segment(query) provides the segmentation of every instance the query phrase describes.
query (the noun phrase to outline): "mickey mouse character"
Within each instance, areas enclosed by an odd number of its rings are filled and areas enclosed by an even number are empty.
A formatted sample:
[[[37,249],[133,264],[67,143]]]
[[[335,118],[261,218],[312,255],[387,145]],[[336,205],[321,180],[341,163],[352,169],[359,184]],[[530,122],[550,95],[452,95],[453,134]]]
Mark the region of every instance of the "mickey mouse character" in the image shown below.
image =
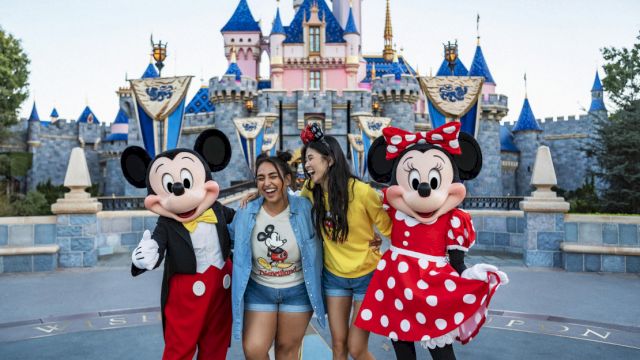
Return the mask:
[[[385,253],[379,262],[356,320],[355,324],[364,329],[391,338],[398,359],[416,359],[414,342],[419,341],[429,350],[433,359],[455,359],[452,343],[457,340],[464,344],[475,336],[485,321],[490,301],[497,287],[508,282],[507,275],[491,265],[479,264],[467,269],[464,263],[464,255],[474,243],[476,235],[470,215],[457,207],[464,199],[467,191],[461,181],[475,178],[482,168],[482,155],[478,144],[471,136],[460,132],[460,122],[450,122],[430,132],[411,133],[392,127],[383,129],[383,136],[375,140],[368,154],[368,168],[373,179],[390,185],[384,192],[383,206],[393,221],[390,250]]]
[[[282,239],[278,233],[274,231],[275,227],[272,225],[267,225],[264,232],[258,233],[257,240],[264,243],[267,248],[267,255],[271,261],[268,261],[263,258],[258,258],[258,263],[263,267],[270,270],[274,267],[283,268],[287,268],[293,265],[292,263],[288,263],[284,262],[288,259],[288,252],[281,247],[288,241],[286,239]]]
[[[221,131],[213,129],[202,133],[195,142],[194,151],[186,149],[169,150],[160,154],[152,161],[144,149],[136,146],[128,147],[122,154],[121,165],[125,178],[133,185],[139,188],[147,188],[148,194],[144,202],[146,208],[160,216],[152,236],[146,230],[138,247],[133,251],[131,273],[135,276],[158,267],[164,258],[164,273],[161,294],[161,305],[165,344],[163,359],[192,359],[197,347],[199,359],[225,359],[230,340],[231,328],[231,311],[230,288],[231,281],[230,240],[227,227],[236,213],[218,202],[219,186],[212,178],[211,171],[220,171],[226,167],[231,157],[231,149],[229,141]]]

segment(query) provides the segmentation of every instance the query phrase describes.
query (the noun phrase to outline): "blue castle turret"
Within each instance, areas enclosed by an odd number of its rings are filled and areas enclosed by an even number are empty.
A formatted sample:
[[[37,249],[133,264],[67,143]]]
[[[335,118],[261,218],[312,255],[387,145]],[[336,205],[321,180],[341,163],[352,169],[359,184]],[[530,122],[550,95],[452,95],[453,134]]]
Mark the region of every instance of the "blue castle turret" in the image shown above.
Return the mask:
[[[478,177],[468,183],[468,193],[472,196],[494,196],[503,194],[502,175],[503,171],[500,148],[500,122],[508,112],[508,100],[506,96],[495,93],[496,84],[490,71],[480,45],[480,39],[478,36],[478,42],[468,76],[482,77],[484,81],[480,98],[481,113],[478,120],[476,138],[482,148],[483,158],[483,168]]]
[[[519,164],[516,170],[516,195],[528,195],[532,189],[530,183],[537,150],[540,144],[540,134],[544,131],[537,122],[530,105],[528,97],[526,96],[518,119],[512,130],[516,147],[520,150]]]
[[[596,73],[593,86],[591,90],[592,98],[591,104],[588,113],[600,113],[604,112],[605,117],[607,111],[603,99],[603,92],[604,90],[597,71]]]

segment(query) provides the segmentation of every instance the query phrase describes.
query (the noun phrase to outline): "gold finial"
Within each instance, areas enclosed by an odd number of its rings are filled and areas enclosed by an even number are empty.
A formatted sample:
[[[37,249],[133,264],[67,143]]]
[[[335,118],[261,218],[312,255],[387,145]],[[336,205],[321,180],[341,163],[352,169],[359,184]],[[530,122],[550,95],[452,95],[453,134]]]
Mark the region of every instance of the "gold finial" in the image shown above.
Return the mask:
[[[524,79],[525,93],[525,99],[528,98],[527,83],[527,76],[525,71],[524,75]]]
[[[418,64],[416,67],[416,77],[420,77],[419,66]]]
[[[237,61],[236,53],[235,48],[235,46],[233,46],[231,47],[230,56],[230,63],[236,63]]]
[[[392,46],[393,42],[393,34],[391,21],[390,4],[389,0],[387,0],[386,5],[386,14],[384,36],[384,45],[383,56],[386,61],[392,61],[395,52]]]
[[[376,78],[376,72],[375,63],[373,63],[371,69],[371,78],[372,80]]]

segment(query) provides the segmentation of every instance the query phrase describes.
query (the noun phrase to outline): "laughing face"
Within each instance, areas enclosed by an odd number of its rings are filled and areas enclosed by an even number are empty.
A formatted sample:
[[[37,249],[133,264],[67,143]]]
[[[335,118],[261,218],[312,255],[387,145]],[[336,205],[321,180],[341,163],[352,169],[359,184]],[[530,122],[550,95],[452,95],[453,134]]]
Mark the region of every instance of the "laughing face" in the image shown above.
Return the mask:
[[[160,156],[151,164],[148,176],[149,186],[152,191],[145,199],[145,207],[156,214],[174,219],[183,223],[194,220],[212,205],[219,196],[219,186],[215,181],[209,180],[206,173],[205,166],[200,158],[192,152],[178,152],[173,158]]]
[[[423,151],[419,150],[412,150],[405,152],[397,163],[395,177],[387,191],[387,200],[392,207],[414,218],[421,223],[429,224],[434,222],[442,215],[454,208],[462,202],[466,193],[465,187],[460,183],[454,183],[454,165],[449,156],[436,147]]]
[[[329,169],[333,161],[332,159],[322,154],[313,148],[309,147],[306,151],[306,156],[304,166],[306,172],[311,180],[315,184],[320,184],[326,180]]]

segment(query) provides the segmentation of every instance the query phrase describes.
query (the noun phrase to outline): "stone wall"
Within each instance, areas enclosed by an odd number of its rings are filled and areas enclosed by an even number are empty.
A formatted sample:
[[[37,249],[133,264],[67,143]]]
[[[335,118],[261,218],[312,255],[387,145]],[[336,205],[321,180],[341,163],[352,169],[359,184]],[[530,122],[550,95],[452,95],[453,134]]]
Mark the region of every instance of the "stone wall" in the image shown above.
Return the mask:
[[[611,216],[567,214],[565,218],[565,242],[586,245],[593,245],[609,247],[623,247],[640,248],[640,216]],[[625,256],[606,254],[595,254],[565,253],[564,267],[568,271],[603,272],[617,272],[640,273],[640,256]]]
[[[476,242],[471,251],[475,250],[487,250],[521,254],[523,253],[524,231],[524,213],[521,211],[505,211],[483,210],[469,210],[476,232]]]
[[[6,217],[0,218],[0,249],[8,247],[27,247],[47,245],[54,245],[57,243],[56,238],[56,216],[39,216],[37,217]],[[53,271],[57,268],[58,260],[58,254],[36,254],[34,255],[22,255],[0,256],[0,273],[7,272]]]

